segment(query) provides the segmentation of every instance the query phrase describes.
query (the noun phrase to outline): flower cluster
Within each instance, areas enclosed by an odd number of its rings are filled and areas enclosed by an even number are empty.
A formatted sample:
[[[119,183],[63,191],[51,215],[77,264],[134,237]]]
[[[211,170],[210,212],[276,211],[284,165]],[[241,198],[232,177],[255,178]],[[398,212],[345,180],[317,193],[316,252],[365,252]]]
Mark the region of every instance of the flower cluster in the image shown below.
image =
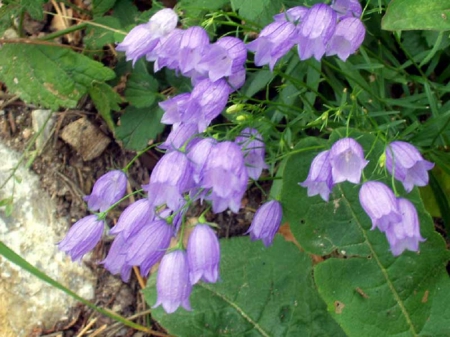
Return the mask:
[[[377,228],[386,235],[391,251],[395,256],[399,255],[405,250],[418,251],[420,242],[425,241],[420,234],[419,222],[417,212],[413,204],[406,199],[396,197],[390,188],[381,182],[373,181],[366,181],[361,187],[359,194],[359,199],[362,207],[372,221],[372,229]],[[369,162],[365,160],[361,145],[351,138],[345,138],[336,142],[329,150],[319,153],[312,162],[307,179],[299,185],[308,188],[308,196],[320,195],[325,201],[329,201],[329,196],[335,184],[346,181],[358,184],[364,168]],[[402,182],[406,191],[410,192],[414,186],[425,186],[428,182],[428,170],[432,169],[434,164],[425,160],[414,146],[408,143],[396,140],[388,145],[384,155],[386,159],[386,168],[396,179]]]
[[[324,55],[336,55],[344,61],[359,48],[365,38],[365,28],[359,18],[362,12],[361,6],[358,0],[335,0],[331,6],[324,4],[317,4],[309,8],[300,6],[291,8],[286,12],[274,16],[274,22],[265,27],[261,32],[258,38],[248,44],[247,49],[255,53],[255,65],[260,66],[268,64],[272,71],[276,62],[290,50],[293,46],[297,45],[298,53],[301,60],[305,60],[314,57],[319,62]]]

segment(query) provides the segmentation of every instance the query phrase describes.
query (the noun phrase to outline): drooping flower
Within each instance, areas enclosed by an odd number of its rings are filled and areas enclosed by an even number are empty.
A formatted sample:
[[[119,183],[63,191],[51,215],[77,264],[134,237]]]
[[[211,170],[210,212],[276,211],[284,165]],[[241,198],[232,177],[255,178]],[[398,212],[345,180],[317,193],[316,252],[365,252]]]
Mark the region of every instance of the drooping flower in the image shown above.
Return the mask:
[[[383,183],[374,181],[368,181],[362,185],[359,194],[359,199],[362,207],[372,221],[372,231],[376,226],[381,232],[386,232],[391,226],[400,222],[401,220],[401,216],[396,197],[389,187]]]
[[[162,258],[167,248],[169,247],[171,238],[174,234],[172,226],[168,224],[165,220],[155,220],[143,227],[137,234],[133,236],[127,252],[126,263],[129,265],[140,266],[141,273],[143,276],[147,276],[152,266]]]
[[[173,151],[165,154],[158,162],[154,168],[151,175],[149,184],[143,186],[144,190],[148,192],[148,200],[155,206],[159,206],[165,204],[172,210],[178,210],[184,201],[182,195],[194,186],[192,167],[185,153],[177,151]]]
[[[251,128],[244,128],[234,142],[240,146],[244,154],[244,160],[249,177],[255,180],[258,180],[262,172],[262,170],[268,168],[267,164],[265,162],[265,146],[263,138],[259,132],[255,129]]]
[[[157,300],[153,308],[158,307],[160,304],[168,314],[172,313],[176,311],[180,305],[185,309],[190,311],[191,309],[189,298],[192,288],[191,282],[189,280],[189,270],[187,258],[185,252],[180,250],[175,250],[165,255],[162,260],[159,267],[156,286],[157,292]]]
[[[404,250],[417,251],[419,250],[419,242],[422,242],[426,240],[420,235],[420,227],[417,212],[413,204],[408,199],[399,198],[397,201],[398,206],[401,216],[401,220],[399,223],[393,224],[387,229],[385,233],[390,245],[391,251],[395,257],[396,256],[400,255]]]
[[[333,10],[337,12],[338,19],[342,19],[348,17],[355,17],[359,18],[361,16],[362,12],[362,8],[360,3],[359,0],[334,0],[330,6]]]
[[[88,208],[92,211],[97,211],[104,212],[115,203],[118,201],[125,195],[127,183],[127,179],[126,175],[123,171],[119,170],[115,170],[107,173],[100,177],[95,183],[91,194],[83,198],[88,203]]]
[[[156,72],[165,67],[169,69],[175,70],[179,70],[179,64],[180,58],[179,51],[180,47],[181,39],[185,31],[180,29],[174,29],[171,33],[161,38],[159,43],[156,47],[153,52],[146,55],[147,61],[154,61],[154,71]]]
[[[316,4],[310,8],[303,18],[303,19],[299,28],[298,49],[299,56],[301,60],[305,60],[313,56],[316,60],[320,61],[326,50],[327,43],[331,39],[336,28],[337,18],[336,12],[328,6],[324,4]]]
[[[205,282],[216,283],[219,277],[220,249],[219,241],[216,235],[209,225],[205,224],[197,224],[189,237],[187,248],[187,255],[189,266],[190,283],[194,284],[197,283],[200,279]]]
[[[248,176],[245,166],[242,152],[238,145],[232,142],[226,141],[217,144],[212,148],[205,164],[201,181],[200,186],[207,189],[211,189],[211,192],[205,198],[211,201],[214,214],[222,212],[227,208],[236,213],[239,211],[241,200],[245,192],[247,186]]]
[[[213,138],[204,138],[199,141],[190,148],[187,154],[189,160],[191,161],[193,169],[193,178],[196,184],[197,184],[202,180],[204,168],[207,161],[210,155],[211,150],[218,142]]]
[[[159,105],[165,112],[161,119],[161,123],[166,124],[173,124],[182,122],[184,118],[184,114],[188,103],[191,98],[191,93],[182,93],[159,103]]]
[[[242,69],[245,63],[247,56],[247,51],[244,43],[240,39],[232,37],[221,37],[216,43],[209,45],[196,68],[201,73],[206,74],[212,82],[224,77],[228,77],[236,73]]]
[[[262,240],[266,247],[270,246],[280,226],[282,218],[282,208],[280,203],[276,200],[272,200],[267,202],[260,207],[255,214],[250,227],[247,233],[250,233],[251,240]]]
[[[110,230],[109,234],[112,235],[122,234],[125,239],[129,238],[131,236],[139,231],[142,227],[151,222],[154,218],[154,207],[147,198],[143,198],[131,204],[123,211],[118,220],[115,226]]]
[[[296,26],[292,23],[287,21],[277,21],[268,25],[262,30],[257,39],[247,44],[247,49],[255,53],[255,65],[260,66],[268,64],[270,69],[273,70],[275,63],[289,51],[293,47],[296,42],[297,34]]]
[[[206,32],[203,28],[198,26],[194,26],[186,29],[182,36],[180,41],[179,58],[179,68],[181,72],[184,76],[193,76],[196,68],[202,57],[206,48],[209,44],[209,38]]]
[[[429,177],[427,171],[433,168],[434,164],[426,160],[424,160],[419,151],[412,145],[406,142],[400,141],[394,141],[388,145],[385,152],[386,158],[386,167],[390,174],[393,174],[396,179],[402,182],[405,189],[408,193],[412,190],[414,186],[424,186],[428,184]]]
[[[300,183],[299,182],[300,186],[307,188],[308,190],[307,192],[308,196],[314,196],[320,194],[320,195],[324,201],[328,202],[330,194],[334,185],[332,178],[332,171],[330,161],[330,151],[328,150],[319,153],[312,162],[307,178],[304,182]]]
[[[148,23],[142,24],[135,27],[129,32],[123,41],[117,45],[116,50],[126,52],[126,60],[133,60],[133,66],[139,58],[153,51],[158,44],[161,38],[167,35],[174,30],[177,24],[178,18],[177,14],[171,9],[165,8],[154,14],[150,19]]]
[[[105,225],[103,220],[99,220],[96,215],[89,215],[79,220],[71,227],[63,240],[58,245],[58,249],[66,253],[71,257],[72,261],[80,261],[83,256],[94,248],[101,239]]]
[[[286,12],[277,14],[273,17],[274,21],[283,22],[290,21],[288,22],[297,23],[301,22],[301,21],[309,10],[307,7],[301,6],[297,6],[289,9]]]
[[[197,125],[195,124],[177,123],[173,125],[173,126],[171,131],[167,137],[166,141],[159,146],[158,147],[162,149],[165,149],[169,151],[174,151],[178,150],[184,146],[197,132]]]
[[[101,262],[104,266],[111,274],[115,275],[119,273],[121,274],[121,277],[124,282],[128,282],[129,280],[132,266],[127,264],[126,261],[127,252],[129,247],[129,241],[128,243],[121,233],[114,240],[109,250],[107,257]]]
[[[332,37],[328,43],[326,51],[326,56],[337,55],[341,60],[346,61],[350,55],[355,53],[362,43],[364,39],[365,35],[365,28],[361,21],[357,18],[349,17],[344,19],[337,24],[336,29]]]
[[[368,161],[364,159],[364,154],[361,145],[352,138],[343,138],[334,143],[330,151],[330,158],[329,158],[332,170],[333,185],[344,181],[348,181],[356,184],[360,182],[362,171],[368,163]]]

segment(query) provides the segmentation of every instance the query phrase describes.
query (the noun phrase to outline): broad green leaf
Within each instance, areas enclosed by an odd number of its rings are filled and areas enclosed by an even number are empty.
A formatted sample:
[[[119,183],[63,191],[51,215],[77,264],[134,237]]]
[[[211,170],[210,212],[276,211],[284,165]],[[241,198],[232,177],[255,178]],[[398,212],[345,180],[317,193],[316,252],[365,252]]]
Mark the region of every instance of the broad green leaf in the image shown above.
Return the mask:
[[[38,20],[42,20],[44,19],[43,12],[43,4],[47,2],[47,0],[20,0],[20,5],[24,11],[28,12],[33,19]]]
[[[75,107],[79,100],[88,90],[94,81],[102,82],[114,78],[114,72],[100,63],[92,60],[67,48],[43,45],[19,44],[4,44],[0,50],[0,80],[5,83],[11,93],[19,95],[21,99],[28,103],[32,103],[56,110],[61,106],[69,108]]]
[[[88,52],[95,51],[102,51],[103,46],[112,43],[116,43],[115,33],[120,34],[116,31],[123,29],[118,18],[111,16],[106,16],[104,17],[97,18],[91,22],[100,25],[105,26],[105,28],[95,25],[89,25],[86,30],[86,34],[83,40],[86,48]],[[125,31],[123,35],[125,37]],[[108,27],[112,29],[108,29]]]
[[[358,194],[360,186],[346,182],[336,185],[328,203],[324,201],[318,196],[308,197],[307,190],[297,185],[306,179],[312,159],[321,151],[329,148],[337,139],[345,137],[346,133],[345,129],[337,129],[331,136],[328,142],[314,138],[306,138],[295,147],[298,152],[288,159],[283,174],[283,184],[281,192],[281,200],[286,218],[296,239],[306,251],[319,255],[331,254],[335,256],[316,266],[314,273],[316,284],[334,318],[349,336],[419,336],[438,336],[448,332],[448,323],[450,319],[450,311],[445,303],[450,302],[450,284],[445,266],[450,256],[440,235],[435,231],[431,217],[426,212],[417,189],[407,194],[399,183],[395,184],[401,196],[412,201],[418,210],[421,226],[421,234],[427,240],[420,244],[420,253],[406,251],[400,257],[395,257],[391,254],[385,235],[378,230],[371,230],[371,221],[360,206]],[[364,149],[370,161],[365,170],[365,175],[368,180],[381,180],[390,186],[391,182],[376,165],[384,149],[384,143],[373,135],[350,130],[350,137],[357,139]],[[322,149],[311,149],[322,144]]]
[[[93,0],[92,3],[92,7],[93,15],[96,16],[100,16],[102,15],[113,7],[116,1],[117,0]]]
[[[172,335],[180,337],[215,336],[263,336],[267,337],[290,336],[294,337],[319,336],[345,336],[326,311],[324,304],[319,297],[312,281],[312,266],[309,256],[299,251],[296,246],[283,240],[282,236],[276,236],[273,246],[266,248],[259,242],[252,242],[246,237],[221,240],[221,280],[215,284],[202,283],[195,285],[190,298],[192,308],[191,312],[179,309],[173,314],[167,315],[161,307],[152,310],[152,316]],[[156,301],[155,274],[150,279],[144,293],[147,303],[152,306]]]
[[[155,105],[150,108],[141,108],[141,109],[129,106],[125,111],[120,120],[120,125],[116,129],[116,137],[120,140],[122,140],[124,145],[127,149],[139,151],[146,147],[150,139],[155,139],[158,134],[162,132],[165,126],[160,122],[163,112],[164,111]]]
[[[186,12],[186,15],[191,18],[199,19],[202,12],[206,11],[210,12],[218,10],[226,5],[230,3],[230,0],[217,0],[213,1],[207,0],[179,0],[179,7]]]
[[[123,101],[121,96],[116,92],[107,84],[103,82],[96,82],[90,87],[89,92],[91,98],[98,111],[107,124],[110,130],[114,130],[115,126],[111,115],[111,111],[119,111],[120,109],[118,104]]]
[[[128,78],[127,85],[125,92],[125,97],[130,104],[138,108],[149,107],[154,103],[156,98],[158,94],[158,89],[159,85],[157,80],[151,75],[149,73],[147,69],[146,63],[142,62],[137,62],[131,74]]]
[[[263,27],[273,21],[273,16],[279,13],[283,8],[283,4],[282,0],[256,0],[250,1],[234,0],[230,0],[234,11],[238,11],[239,15],[246,19],[259,25]]]
[[[394,0],[390,2],[385,15],[382,21],[382,28],[386,30],[450,30],[450,1],[446,0],[439,1],[437,0],[432,1],[414,0]]]
[[[137,8],[132,1],[128,0],[117,0],[115,5],[113,9],[113,16],[120,21],[122,27],[126,27],[130,30],[138,23],[137,20],[139,17],[140,13]],[[141,23],[143,22],[138,22]]]

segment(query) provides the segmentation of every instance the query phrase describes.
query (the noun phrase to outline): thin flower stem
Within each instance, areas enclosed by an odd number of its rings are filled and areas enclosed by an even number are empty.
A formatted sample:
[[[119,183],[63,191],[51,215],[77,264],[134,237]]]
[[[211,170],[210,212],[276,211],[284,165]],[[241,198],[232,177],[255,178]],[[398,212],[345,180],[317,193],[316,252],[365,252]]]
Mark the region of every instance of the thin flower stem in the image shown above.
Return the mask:
[[[105,219],[108,212],[109,212],[123,201],[127,199],[131,196],[139,193],[143,191],[143,189],[140,189],[128,194],[115,203],[106,210],[107,211],[96,213],[98,219],[101,220]]]
[[[147,147],[143,150],[139,151],[127,165],[121,170],[126,173],[127,173],[130,168],[133,164],[140,156],[154,147],[158,146],[156,145],[158,144],[153,144]]]

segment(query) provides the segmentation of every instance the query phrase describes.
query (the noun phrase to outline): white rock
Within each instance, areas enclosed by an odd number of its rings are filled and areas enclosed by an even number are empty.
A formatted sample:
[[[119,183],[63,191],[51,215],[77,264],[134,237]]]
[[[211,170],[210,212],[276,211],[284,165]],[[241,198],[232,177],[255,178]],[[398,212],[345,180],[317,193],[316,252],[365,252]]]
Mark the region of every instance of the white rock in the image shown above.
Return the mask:
[[[0,200],[10,197],[14,191],[13,211],[10,217],[5,216],[5,207],[0,207],[0,240],[10,248],[33,265],[51,277],[86,299],[93,299],[95,287],[95,278],[88,268],[82,265],[71,262],[69,258],[57,250],[56,244],[60,241],[68,230],[69,224],[67,219],[56,219],[55,205],[46,192],[40,189],[38,176],[21,167],[16,174],[22,182],[15,182],[12,178],[4,188],[0,190]],[[36,277],[23,270],[0,255],[0,336],[28,336],[32,328],[39,324],[44,324],[48,329],[65,316],[69,308],[76,303],[73,299],[61,291],[52,287]],[[0,143],[0,186],[10,174],[10,169],[16,165],[20,156]]]

